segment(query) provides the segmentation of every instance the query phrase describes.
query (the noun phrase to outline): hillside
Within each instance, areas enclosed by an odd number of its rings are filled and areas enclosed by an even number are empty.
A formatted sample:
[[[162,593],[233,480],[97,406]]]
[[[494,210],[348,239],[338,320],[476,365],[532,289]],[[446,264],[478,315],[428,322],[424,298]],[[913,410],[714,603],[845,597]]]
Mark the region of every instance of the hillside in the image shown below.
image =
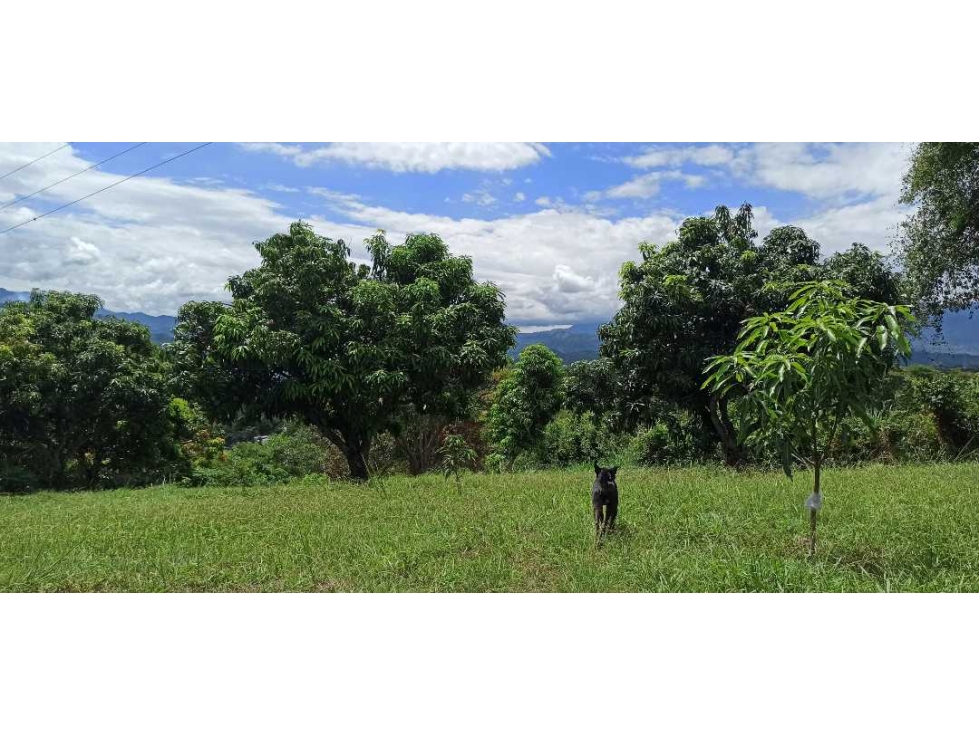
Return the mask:
[[[574,325],[568,328],[549,330],[531,333],[521,333],[517,335],[516,346],[511,352],[511,356],[516,357],[522,349],[530,345],[539,343],[546,346],[554,352],[567,364],[577,361],[594,359],[598,356],[599,342],[597,331],[600,324],[596,323]]]

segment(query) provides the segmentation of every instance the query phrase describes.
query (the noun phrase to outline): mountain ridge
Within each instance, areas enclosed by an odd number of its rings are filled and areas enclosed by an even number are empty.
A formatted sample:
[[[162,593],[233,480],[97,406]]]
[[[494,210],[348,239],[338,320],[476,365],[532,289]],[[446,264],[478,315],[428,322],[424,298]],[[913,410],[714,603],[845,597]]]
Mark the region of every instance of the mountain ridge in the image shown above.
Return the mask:
[[[152,341],[159,343],[165,343],[171,341],[176,320],[176,316],[164,315],[153,316],[142,312],[119,312],[101,308],[96,313],[96,318],[105,318],[114,317],[142,324],[148,328]],[[11,291],[0,287],[0,304],[13,301],[27,301],[31,292]]]
[[[923,330],[922,335],[912,341],[913,351],[911,364],[924,364],[948,368],[979,369],[979,318],[966,311],[946,313],[943,319],[943,343],[935,343],[936,331],[931,328]],[[517,333],[515,349],[510,350],[510,356],[516,358],[523,349],[532,344],[542,344],[550,349],[567,364],[577,361],[597,358],[600,344],[597,331],[602,322],[586,322],[565,327]],[[170,342],[177,317],[163,314],[154,316],[141,312],[121,312],[101,309],[96,313],[99,318],[116,317],[143,324],[149,329],[152,340],[157,343]],[[0,303],[28,300],[30,293],[0,289]]]

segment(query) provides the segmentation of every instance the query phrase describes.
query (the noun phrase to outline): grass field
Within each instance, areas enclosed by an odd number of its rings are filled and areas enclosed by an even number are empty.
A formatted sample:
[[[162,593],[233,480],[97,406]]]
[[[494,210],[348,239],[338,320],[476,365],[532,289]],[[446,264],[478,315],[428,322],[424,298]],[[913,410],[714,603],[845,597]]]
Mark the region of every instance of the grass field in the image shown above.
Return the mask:
[[[0,591],[473,591],[979,591],[979,464],[834,469],[825,473],[817,558],[806,559],[804,541],[808,525],[803,505],[811,477],[800,473],[793,482],[775,473],[731,473],[719,468],[672,470],[620,469],[620,528],[596,548],[587,493],[593,476],[589,470],[465,476],[461,489],[437,476],[387,478],[369,486],[324,482],[260,488],[155,488],[101,492],[0,497]]]

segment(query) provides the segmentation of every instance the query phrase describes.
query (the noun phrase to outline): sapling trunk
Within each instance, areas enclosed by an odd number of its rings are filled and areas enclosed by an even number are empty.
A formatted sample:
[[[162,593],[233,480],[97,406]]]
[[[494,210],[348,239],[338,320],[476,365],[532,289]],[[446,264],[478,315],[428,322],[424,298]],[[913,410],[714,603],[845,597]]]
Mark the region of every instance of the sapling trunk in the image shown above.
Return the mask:
[[[817,515],[818,511],[816,507],[810,507],[810,525],[809,556],[815,555],[816,541],[816,537]],[[820,479],[821,461],[817,459],[814,466],[814,486],[813,493],[817,500],[821,500],[820,491]]]

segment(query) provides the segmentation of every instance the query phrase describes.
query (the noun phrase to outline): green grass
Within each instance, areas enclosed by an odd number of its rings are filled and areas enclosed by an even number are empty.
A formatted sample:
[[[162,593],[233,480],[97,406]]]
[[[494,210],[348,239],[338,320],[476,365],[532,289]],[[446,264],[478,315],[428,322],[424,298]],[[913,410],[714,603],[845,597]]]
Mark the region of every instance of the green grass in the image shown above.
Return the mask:
[[[588,469],[502,475],[466,475],[461,489],[437,476],[393,477],[368,486],[322,482],[262,488],[154,488],[98,492],[0,497],[0,591],[15,591],[979,591],[979,464],[876,466],[826,471],[817,558],[807,560],[804,544],[808,523],[803,506],[811,477],[800,473],[793,482],[775,473],[731,473],[719,468],[672,470],[620,469],[621,528],[596,548],[590,517],[589,490],[593,476]]]

